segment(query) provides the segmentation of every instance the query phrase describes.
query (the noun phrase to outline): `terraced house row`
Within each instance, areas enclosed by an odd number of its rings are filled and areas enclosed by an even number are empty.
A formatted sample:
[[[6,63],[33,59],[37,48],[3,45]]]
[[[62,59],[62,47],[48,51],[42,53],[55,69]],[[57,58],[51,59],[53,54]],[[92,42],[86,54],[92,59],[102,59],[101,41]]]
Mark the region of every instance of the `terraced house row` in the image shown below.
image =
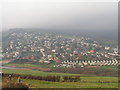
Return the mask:
[[[106,66],[119,65],[119,61],[115,59],[116,60],[68,60],[61,62],[62,63],[58,65],[54,65],[54,67],[68,67],[66,68],[70,67],[74,67],[81,66],[79,67],[92,66]]]

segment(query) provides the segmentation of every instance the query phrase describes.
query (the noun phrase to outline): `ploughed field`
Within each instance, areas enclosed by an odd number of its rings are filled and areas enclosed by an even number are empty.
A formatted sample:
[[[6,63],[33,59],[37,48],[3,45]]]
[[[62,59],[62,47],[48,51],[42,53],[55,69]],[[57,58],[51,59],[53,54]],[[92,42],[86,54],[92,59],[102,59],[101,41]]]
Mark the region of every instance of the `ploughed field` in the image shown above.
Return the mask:
[[[101,76],[90,75],[82,74],[77,74],[61,73],[49,72],[45,72],[33,70],[13,70],[3,69],[3,74],[4,72],[3,79],[3,87],[5,88],[10,85],[14,85],[19,87],[21,85],[17,84],[17,78],[19,74],[20,75],[22,83],[24,87],[35,88],[118,88],[118,77]],[[11,75],[10,77],[8,76]],[[15,83],[16,83],[16,84],[12,84]],[[13,86],[9,86],[11,87]]]

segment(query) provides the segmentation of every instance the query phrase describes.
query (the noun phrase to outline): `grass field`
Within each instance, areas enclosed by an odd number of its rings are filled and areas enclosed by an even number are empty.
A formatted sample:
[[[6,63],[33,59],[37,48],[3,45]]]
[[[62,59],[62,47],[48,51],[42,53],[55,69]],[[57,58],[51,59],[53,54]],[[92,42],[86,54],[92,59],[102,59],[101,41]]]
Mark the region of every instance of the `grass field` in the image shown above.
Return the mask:
[[[4,64],[4,66],[11,66],[24,67],[36,67],[49,68],[54,68],[52,64],[45,65],[41,65],[31,64],[23,64],[11,63],[7,63],[9,64]]]
[[[58,73],[46,72],[31,70],[11,70],[3,69],[3,72],[6,73],[11,73],[23,75],[41,76],[45,76],[49,75],[47,76],[52,75],[50,76],[55,75],[63,76],[68,75],[66,76],[70,75],[74,76],[76,75],[80,75],[81,77],[80,76],[80,81],[78,82],[51,82],[38,80],[22,79],[22,82],[28,85],[30,89],[31,88],[118,88],[118,79],[117,77],[113,77],[97,76],[92,76],[81,74],[72,74],[66,73],[68,74],[64,73]],[[14,79],[13,82],[17,82],[17,79]],[[4,79],[3,82],[4,84]]]
[[[32,64],[23,64],[11,63],[6,63],[8,64],[4,64],[4,66],[10,66],[23,67],[41,67],[45,68],[43,67],[48,68],[54,68],[52,64],[48,65],[50,64],[46,65],[42,65]],[[106,69],[113,70],[117,71],[118,70],[118,66],[102,66],[101,69]]]
[[[26,85],[30,87],[28,88],[118,88],[118,84],[116,83],[101,83],[87,82],[81,82],[83,81],[79,82],[52,82],[44,81],[36,80],[22,79],[22,83],[26,84]],[[17,79],[13,79],[12,82],[17,82]]]
[[[30,85],[31,88],[118,88],[118,84],[114,83],[93,83],[85,82],[87,83],[81,82],[49,82],[45,81],[31,80],[25,80],[27,79],[23,80],[22,81]]]
[[[66,76],[71,75],[79,75],[84,76],[88,76],[90,75],[78,74],[73,74],[65,73],[61,73],[49,72],[45,72],[34,70],[12,70],[8,69],[10,70],[6,69],[2,69],[3,74],[4,73],[8,73],[17,74],[27,75],[40,76],[45,76],[54,75],[58,76],[56,75],[63,76],[68,75]]]
[[[39,64],[41,65],[33,64],[23,64],[11,63],[7,63],[9,64],[4,64],[4,66],[14,67],[23,68],[28,68],[32,70],[48,71],[63,73],[67,73],[78,74],[87,74],[91,75],[104,76],[118,76],[118,66],[102,66],[92,67],[88,67],[80,68],[82,67],[75,68],[71,68],[57,67],[52,67],[54,66],[50,64],[46,65],[43,65]]]
[[[4,64],[4,66],[11,66],[24,67],[44,67],[48,68],[46,67],[50,68],[54,68],[52,64],[44,65],[42,65],[38,64],[40,65],[34,64],[23,64],[11,63],[6,63],[8,64]],[[101,68],[105,69],[118,70],[118,66],[102,66]]]

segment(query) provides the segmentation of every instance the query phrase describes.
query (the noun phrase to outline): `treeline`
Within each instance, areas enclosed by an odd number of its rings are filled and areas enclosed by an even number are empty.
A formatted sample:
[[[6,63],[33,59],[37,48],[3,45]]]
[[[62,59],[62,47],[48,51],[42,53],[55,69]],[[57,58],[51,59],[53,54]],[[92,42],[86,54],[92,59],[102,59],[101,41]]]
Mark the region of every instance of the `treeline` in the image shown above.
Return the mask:
[[[39,76],[25,75],[21,75],[20,78],[22,79],[26,79],[39,80],[47,81],[54,82],[76,82],[80,81],[80,76]],[[14,78],[18,78],[19,76],[19,74],[4,74],[4,72],[2,76],[5,77]]]

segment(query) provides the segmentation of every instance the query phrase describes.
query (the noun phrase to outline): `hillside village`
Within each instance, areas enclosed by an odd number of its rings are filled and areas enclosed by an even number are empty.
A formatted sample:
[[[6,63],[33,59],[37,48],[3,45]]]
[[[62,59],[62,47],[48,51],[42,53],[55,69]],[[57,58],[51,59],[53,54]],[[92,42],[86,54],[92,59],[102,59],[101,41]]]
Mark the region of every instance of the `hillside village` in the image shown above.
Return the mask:
[[[90,66],[95,66],[114,65],[118,65],[118,56],[119,58],[118,52],[118,48],[119,47],[115,46],[114,47],[100,44],[99,41],[97,41],[91,38],[74,36],[67,36],[60,34],[44,32],[29,32],[23,31],[25,32],[12,32],[10,33],[8,38],[6,47],[2,48],[1,52],[3,53],[2,55],[2,59],[5,60],[15,60],[19,59],[22,63],[22,60],[31,60],[31,63],[43,64],[41,63],[49,64],[54,63],[53,67],[76,67],[81,66],[79,67]]]

